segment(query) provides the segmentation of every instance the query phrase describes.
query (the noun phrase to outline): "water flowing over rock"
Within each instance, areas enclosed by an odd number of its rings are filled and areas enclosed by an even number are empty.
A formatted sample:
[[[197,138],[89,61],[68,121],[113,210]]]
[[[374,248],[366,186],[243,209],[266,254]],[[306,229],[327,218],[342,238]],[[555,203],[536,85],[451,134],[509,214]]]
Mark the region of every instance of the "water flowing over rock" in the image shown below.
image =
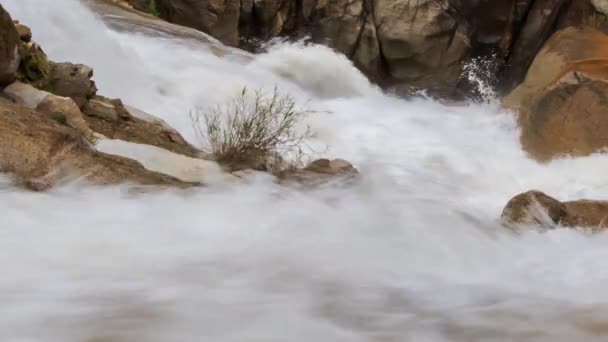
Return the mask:
[[[545,42],[556,30],[570,26],[588,25],[608,31],[608,18],[594,8],[602,8],[601,2],[558,0],[345,0],[326,1],[318,0],[214,0],[196,1],[174,0],[157,0],[161,18],[204,31],[232,46],[257,47],[256,43],[281,36],[300,38],[309,37],[313,42],[325,44],[344,54],[374,82],[404,94],[420,89],[426,89],[432,94],[444,97],[458,97],[470,91],[469,81],[463,76],[464,66],[473,60],[487,60],[494,64],[495,72],[500,74],[500,81],[489,77],[487,81],[503,91],[510,91],[522,80],[534,58]],[[144,9],[140,0],[130,0],[134,7]]]
[[[120,99],[110,99],[100,96],[96,96],[87,102],[83,109],[84,117],[91,129],[109,138],[156,146],[181,154],[192,157],[198,156],[200,152],[183,138],[177,131],[158,118],[134,108],[129,109],[124,105]]]
[[[584,29],[569,28],[555,34],[547,43],[538,55],[527,74],[525,81],[504,100],[505,104],[518,112],[518,121],[522,130],[521,139],[523,147],[537,159],[546,160],[564,154],[580,156],[587,155],[608,147],[608,137],[605,133],[608,129],[608,118],[605,114],[608,109],[605,98],[608,93],[608,35],[588,28]]]
[[[608,201],[581,200],[562,202],[539,191],[530,191],[516,196],[508,202],[502,213],[502,219],[505,225],[517,230],[524,229],[536,226],[546,229],[553,229],[559,227],[584,228],[594,231],[608,229]]]
[[[98,152],[83,139],[80,132],[41,115],[36,111],[0,98],[0,171],[14,174],[18,182],[34,190],[45,190],[62,181],[84,178],[95,184],[117,184],[127,182],[145,185],[157,185],[185,187],[191,185],[169,176],[147,170],[141,164],[125,158]]]
[[[15,27],[12,19],[0,4],[0,88],[13,82],[16,78],[16,74],[19,64],[19,55],[18,50],[19,36]]]
[[[171,22],[201,30],[210,34],[226,44],[232,46],[237,46],[239,43],[239,36],[238,29],[240,4],[238,0],[201,0],[197,1],[185,0],[156,0],[157,6],[160,16]]]

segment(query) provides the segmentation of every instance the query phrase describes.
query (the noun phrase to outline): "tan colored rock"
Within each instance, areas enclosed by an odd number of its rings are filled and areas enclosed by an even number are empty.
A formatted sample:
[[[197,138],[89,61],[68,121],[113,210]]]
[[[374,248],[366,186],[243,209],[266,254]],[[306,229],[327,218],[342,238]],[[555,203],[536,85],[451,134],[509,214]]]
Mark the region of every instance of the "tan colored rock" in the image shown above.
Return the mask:
[[[192,157],[199,157],[200,151],[190,144],[174,129],[160,119],[149,114],[134,108],[125,106],[120,99],[110,99],[100,96],[95,96],[83,108],[84,117],[89,127],[94,131],[112,139],[118,139],[136,143],[152,145],[177,153]]]
[[[24,105],[30,108],[34,109],[51,93],[37,89],[31,85],[17,81],[4,88],[3,93],[11,99],[16,102]]]
[[[16,22],[15,26],[21,41],[26,42],[26,43],[31,41],[32,37],[32,33],[30,28],[24,25],[17,23]]]
[[[18,50],[19,36],[10,15],[5,10],[0,3],[0,88],[1,88],[13,82],[16,78],[16,73],[19,66],[19,55]]]
[[[90,141],[94,141],[93,133],[85,121],[82,113],[72,98],[58,96],[35,88],[28,84],[17,81],[4,89],[4,94],[18,103],[30,108],[38,110],[38,113],[54,120],[62,124],[65,124],[75,129]]]
[[[504,209],[501,217],[504,224],[508,227],[518,231],[536,226],[546,229],[553,229],[557,227],[567,227],[588,229],[592,231],[603,230],[608,228],[608,201],[581,200],[562,202],[539,191],[531,191],[517,195],[509,201]]]
[[[91,145],[87,143],[77,131],[67,126],[62,125],[27,107],[0,98],[0,158],[0,171],[12,173],[19,183],[35,190],[44,190],[63,180],[83,178],[95,184],[110,184],[131,183],[145,185],[188,187],[194,184],[180,181],[172,177],[145,169],[141,164],[127,158],[96,152]]]
[[[55,94],[72,98],[77,104],[81,108],[85,105],[87,101],[95,95],[97,90],[95,83],[91,79],[93,75],[93,69],[85,65],[68,63],[51,63],[51,89],[48,90]]]
[[[608,93],[608,35],[589,28],[580,29],[568,28],[555,34],[541,50],[531,66],[523,83],[504,99],[504,104],[518,113],[518,122],[521,128],[521,141],[525,150],[538,160],[547,160],[564,154],[578,156],[587,155],[608,148],[608,118],[605,114],[608,110],[608,103],[605,98]]]
[[[93,132],[89,127],[81,111],[72,98],[58,96],[50,94],[40,102],[36,108],[38,111],[49,114],[53,118],[59,122],[64,123],[75,129],[87,139],[90,141],[94,141],[94,136]]]

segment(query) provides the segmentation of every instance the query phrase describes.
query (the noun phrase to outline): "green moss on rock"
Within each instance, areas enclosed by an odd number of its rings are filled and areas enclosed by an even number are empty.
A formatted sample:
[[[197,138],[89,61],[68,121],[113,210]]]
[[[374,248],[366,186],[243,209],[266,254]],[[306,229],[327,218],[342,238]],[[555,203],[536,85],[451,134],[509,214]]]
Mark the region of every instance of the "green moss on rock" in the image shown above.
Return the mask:
[[[48,90],[52,90],[51,67],[46,55],[42,49],[34,44],[21,43],[19,47],[19,51],[21,58],[21,60],[18,71],[18,79],[24,83],[28,83],[39,89]]]

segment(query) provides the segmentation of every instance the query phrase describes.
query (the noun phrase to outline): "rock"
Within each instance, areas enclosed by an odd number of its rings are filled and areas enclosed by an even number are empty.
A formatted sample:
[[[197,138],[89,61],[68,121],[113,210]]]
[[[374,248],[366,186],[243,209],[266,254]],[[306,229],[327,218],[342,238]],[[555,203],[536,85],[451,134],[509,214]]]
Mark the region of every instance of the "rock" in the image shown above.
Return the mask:
[[[15,27],[17,31],[21,41],[25,42],[27,43],[31,41],[32,37],[32,33],[30,28],[24,25],[17,23],[15,23]]]
[[[318,1],[315,5],[310,7],[311,34],[313,41],[325,44],[344,54],[352,60],[356,66],[362,70],[366,75],[377,82],[381,82],[384,75],[381,53],[371,5],[363,1],[340,0],[336,1]]]
[[[527,9],[513,15],[523,14],[525,21],[521,21],[518,25],[511,27],[512,34],[517,34],[513,37],[511,46],[508,52],[510,56],[506,59],[505,63],[510,66],[509,73],[506,77],[510,88],[521,81],[531,63],[548,38],[555,32],[555,27],[563,8],[567,1],[565,0],[521,0],[516,2],[524,3]]]
[[[112,139],[118,139],[131,142],[151,145],[163,148],[170,151],[192,157],[199,157],[200,151],[187,142],[177,131],[160,119],[137,109],[131,107],[127,107],[118,99],[110,99],[100,96],[95,96],[83,108],[84,117],[87,122],[89,127],[94,131]]]
[[[98,152],[82,138],[79,132],[67,126],[62,125],[27,107],[0,98],[0,172],[8,172],[14,175],[18,183],[35,190],[44,190],[62,181],[83,178],[95,184],[110,184],[131,183],[145,185],[187,187],[194,185],[163,174],[145,169],[141,164],[130,159]]]
[[[608,15],[608,0],[590,0],[596,11],[603,13]]]
[[[58,96],[35,88],[28,84],[25,84],[17,81],[4,89],[4,94],[18,103],[24,105],[29,108],[37,109],[38,113],[75,129],[90,141],[94,141],[93,133],[89,128],[79,108],[71,98]]]
[[[559,227],[584,228],[593,231],[608,229],[608,201],[581,200],[562,202],[539,191],[530,191],[516,196],[508,202],[502,214],[501,219],[506,226],[515,230],[520,230],[536,226],[546,229],[552,229]]]
[[[515,224],[522,225],[538,225],[545,228],[554,228],[561,223],[568,214],[566,206],[559,201],[539,191],[533,191],[528,192],[517,195],[508,202],[502,213],[501,218],[505,224],[511,225]]]
[[[74,101],[74,100],[68,97],[63,97],[50,94],[44,98],[36,108],[38,111],[48,113],[52,118],[61,123],[63,123],[75,129],[89,141],[93,141],[95,140],[93,132],[89,127],[83,116],[83,115],[79,108]]]
[[[441,93],[450,92],[455,88],[461,75],[463,62],[469,55],[471,45],[469,35],[469,28],[465,20],[457,15],[452,1],[419,0],[415,1],[375,0],[374,5],[374,17],[379,43],[383,56],[388,68],[388,73],[394,82],[418,88],[433,89]]]
[[[95,95],[97,90],[95,83],[90,79],[93,75],[93,69],[85,65],[68,63],[51,63],[51,87],[50,91],[57,95],[68,97],[72,98],[78,105],[81,109],[85,105],[87,101]]]
[[[231,46],[237,46],[239,43],[239,32],[238,28],[239,22],[240,4],[239,0],[200,0],[196,1],[188,0],[156,0],[158,10],[161,18],[173,23],[194,28],[210,34],[225,44]]]
[[[294,183],[307,186],[318,186],[336,182],[342,184],[349,184],[356,180],[359,174],[358,170],[351,164],[345,160],[339,159],[330,160],[328,159],[319,159],[312,162],[305,167],[300,169],[288,169],[276,175],[281,183]]]
[[[22,104],[30,108],[34,109],[51,93],[37,89],[31,85],[17,81],[6,87],[3,91],[4,94],[17,103]]]
[[[120,156],[134,160],[142,164],[146,169],[168,175],[185,182],[209,184],[220,183],[233,180],[235,177],[223,171],[221,167],[215,162],[186,156],[179,154],[151,145],[133,143],[120,140],[100,139],[96,144],[97,150],[110,154]]]
[[[306,171],[322,174],[328,174],[332,175],[345,174],[357,173],[357,171],[352,164],[342,159],[336,159],[332,160],[326,159],[316,159],[303,169]]]
[[[521,129],[521,141],[525,150],[538,160],[547,160],[564,154],[582,156],[597,152],[608,147],[608,118],[605,114],[608,109],[606,98],[608,91],[608,35],[589,28],[568,28],[557,33],[549,40],[535,59],[523,83],[504,99],[504,105],[518,112],[518,122]]]
[[[40,46],[32,42],[26,43],[22,42],[19,46],[19,52],[21,59],[18,71],[18,78],[21,82],[28,83],[39,89],[51,90],[52,86],[51,77],[51,66],[46,55]]]
[[[19,36],[12,20],[10,16],[0,4],[0,88],[12,83],[16,79],[16,75],[19,64],[19,53],[18,48],[19,40]]]

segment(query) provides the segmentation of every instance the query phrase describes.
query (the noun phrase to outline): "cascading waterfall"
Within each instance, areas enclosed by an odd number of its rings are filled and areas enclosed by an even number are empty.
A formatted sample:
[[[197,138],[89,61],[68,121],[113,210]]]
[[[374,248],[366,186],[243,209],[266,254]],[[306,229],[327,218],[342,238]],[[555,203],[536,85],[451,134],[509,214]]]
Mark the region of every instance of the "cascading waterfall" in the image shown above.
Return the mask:
[[[119,187],[99,188],[83,185],[66,185],[45,193],[30,193],[14,188],[5,176],[1,179],[3,217],[0,224],[0,341],[23,342],[176,341],[603,341],[608,324],[608,293],[605,289],[608,235],[587,236],[568,229],[512,236],[496,223],[503,205],[516,193],[536,188],[564,199],[608,197],[608,156],[597,155],[541,165],[527,158],[519,145],[517,127],[510,113],[503,112],[496,103],[448,106],[425,99],[405,100],[386,95],[372,85],[343,57],[322,46],[280,44],[248,61],[215,56],[203,43],[109,30],[87,7],[75,0],[1,0],[14,17],[31,27],[37,40],[53,60],[83,63],[94,67],[100,94],[115,97],[159,116],[195,142],[188,112],[194,108],[222,103],[244,87],[269,89],[275,86],[318,111],[306,120],[315,134],[313,143],[330,147],[325,155],[351,160],[365,175],[361,183],[346,189],[330,187],[306,193],[278,186],[261,176],[246,184],[211,187],[193,192],[165,192],[134,195]]]

